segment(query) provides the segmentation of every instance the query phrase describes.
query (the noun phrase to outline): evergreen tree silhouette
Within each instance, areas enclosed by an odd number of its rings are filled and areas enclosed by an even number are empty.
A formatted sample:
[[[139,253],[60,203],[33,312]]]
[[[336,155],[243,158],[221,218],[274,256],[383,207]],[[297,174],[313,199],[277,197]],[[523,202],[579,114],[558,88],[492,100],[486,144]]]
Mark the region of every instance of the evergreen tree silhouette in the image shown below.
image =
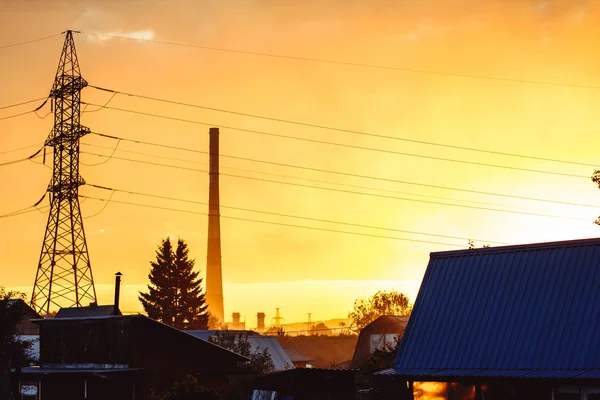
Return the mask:
[[[151,269],[149,275],[150,282],[147,293],[140,292],[139,299],[149,317],[179,329],[208,329],[208,316],[206,300],[202,288],[202,279],[198,277],[199,273],[193,270],[195,261],[189,258],[189,250],[185,241],[178,239],[177,248],[173,249],[170,238],[163,239],[156,253],[156,260],[151,262]]]

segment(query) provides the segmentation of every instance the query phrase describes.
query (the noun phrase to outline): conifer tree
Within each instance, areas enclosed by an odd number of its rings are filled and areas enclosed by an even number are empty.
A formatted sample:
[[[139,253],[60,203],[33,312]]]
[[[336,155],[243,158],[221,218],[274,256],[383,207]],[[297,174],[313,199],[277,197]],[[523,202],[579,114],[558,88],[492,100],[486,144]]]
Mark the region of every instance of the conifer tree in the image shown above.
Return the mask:
[[[177,243],[177,248],[173,249],[170,238],[163,239],[156,253],[156,260],[151,262],[151,269],[149,275],[150,282],[147,293],[140,292],[139,299],[149,317],[179,329],[208,329],[208,315],[205,295],[202,290],[202,279],[198,277],[199,273],[193,270],[195,261],[189,258],[189,250],[186,243],[180,238]]]

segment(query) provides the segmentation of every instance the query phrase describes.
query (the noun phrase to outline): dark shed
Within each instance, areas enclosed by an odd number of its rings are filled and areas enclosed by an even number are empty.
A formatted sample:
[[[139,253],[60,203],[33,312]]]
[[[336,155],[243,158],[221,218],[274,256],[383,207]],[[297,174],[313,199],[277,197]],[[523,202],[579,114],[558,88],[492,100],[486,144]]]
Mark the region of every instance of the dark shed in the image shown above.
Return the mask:
[[[20,381],[30,385],[40,381],[44,400],[60,399],[101,398],[121,399],[144,398],[150,389],[164,389],[188,375],[193,375],[205,386],[217,389],[226,386],[230,375],[247,372],[245,365],[246,358],[141,315],[45,319],[35,321],[40,325],[40,368],[23,368],[19,376]]]

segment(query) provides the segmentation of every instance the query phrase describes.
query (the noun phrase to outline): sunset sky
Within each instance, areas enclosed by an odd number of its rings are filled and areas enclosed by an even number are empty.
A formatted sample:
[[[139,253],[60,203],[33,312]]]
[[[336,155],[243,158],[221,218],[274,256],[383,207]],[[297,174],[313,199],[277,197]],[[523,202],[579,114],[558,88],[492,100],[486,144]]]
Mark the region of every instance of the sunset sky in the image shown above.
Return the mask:
[[[205,126],[105,108],[82,114],[82,123],[102,134],[208,152],[208,127],[220,126],[221,154],[302,167],[304,169],[221,157],[221,205],[388,229],[384,230],[222,208],[221,215],[362,234],[348,234],[223,218],[221,225],[226,316],[240,311],[253,328],[256,311],[274,315],[275,306],[289,322],[306,320],[306,313],[312,313],[312,321],[346,316],[356,298],[395,287],[414,301],[430,252],[466,248],[471,237],[477,246],[597,237],[600,228],[592,224],[600,208],[580,206],[600,204],[600,190],[590,180],[600,147],[600,0],[0,1],[0,107],[48,96],[65,36],[59,33],[69,29],[83,31],[74,36],[82,75],[91,85],[162,99],[340,129],[339,131],[115,95],[107,106],[197,121]],[[114,272],[123,272],[122,311],[141,311],[136,291],[145,288],[150,262],[161,239],[167,236],[188,241],[197,269],[205,273],[208,206],[117,192],[106,202],[81,198],[88,247],[100,304],[111,304]],[[208,155],[120,141],[112,159],[95,154],[111,155],[118,141],[89,134],[81,140],[81,175],[90,184],[193,201],[208,202]],[[48,200],[39,205],[41,211],[0,219],[0,285],[23,290],[30,296],[46,224]],[[52,128],[52,116],[42,119],[31,113],[17,118],[1,119],[36,108],[42,101],[0,110],[0,164],[35,154]],[[43,195],[51,176],[51,170],[32,161],[0,166],[0,215],[31,206]],[[398,138],[562,160],[573,164],[514,157],[397,140]],[[81,99],[92,104],[106,104],[112,94],[86,87]],[[108,199],[112,193],[86,185],[80,188],[80,195]],[[242,131],[235,128],[336,143],[351,147],[337,146]],[[187,170],[119,160],[124,158],[174,165]],[[196,214],[121,204],[117,201],[190,211]],[[475,191],[548,200],[545,202],[467,192]],[[54,35],[46,40],[10,47],[7,46]],[[48,104],[37,113],[42,117],[51,111]],[[407,153],[463,163],[396,154]],[[517,169],[477,165],[478,162]],[[446,237],[400,232],[396,229]],[[143,40],[119,39],[92,33]],[[293,182],[300,186],[265,181]]]

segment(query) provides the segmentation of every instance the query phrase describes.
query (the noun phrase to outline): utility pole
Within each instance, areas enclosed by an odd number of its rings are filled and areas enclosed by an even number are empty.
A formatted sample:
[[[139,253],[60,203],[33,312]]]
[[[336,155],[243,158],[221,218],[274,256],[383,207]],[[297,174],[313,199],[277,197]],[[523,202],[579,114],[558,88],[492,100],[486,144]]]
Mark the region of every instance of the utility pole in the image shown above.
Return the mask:
[[[44,145],[53,148],[53,171],[52,178],[47,190],[50,198],[50,209],[32,295],[32,307],[41,314],[48,314],[53,307],[78,307],[97,302],[78,197],[78,188],[86,183],[79,174],[80,137],[90,133],[90,129],[80,125],[81,100],[80,92],[88,84],[81,76],[72,31],[68,30],[66,34],[65,40],[56,75],[49,97],[54,106],[54,126]]]
[[[281,327],[282,325],[282,320],[284,320],[284,318],[280,316],[280,308],[276,308],[276,316],[271,319],[274,320],[274,325],[277,327]]]

